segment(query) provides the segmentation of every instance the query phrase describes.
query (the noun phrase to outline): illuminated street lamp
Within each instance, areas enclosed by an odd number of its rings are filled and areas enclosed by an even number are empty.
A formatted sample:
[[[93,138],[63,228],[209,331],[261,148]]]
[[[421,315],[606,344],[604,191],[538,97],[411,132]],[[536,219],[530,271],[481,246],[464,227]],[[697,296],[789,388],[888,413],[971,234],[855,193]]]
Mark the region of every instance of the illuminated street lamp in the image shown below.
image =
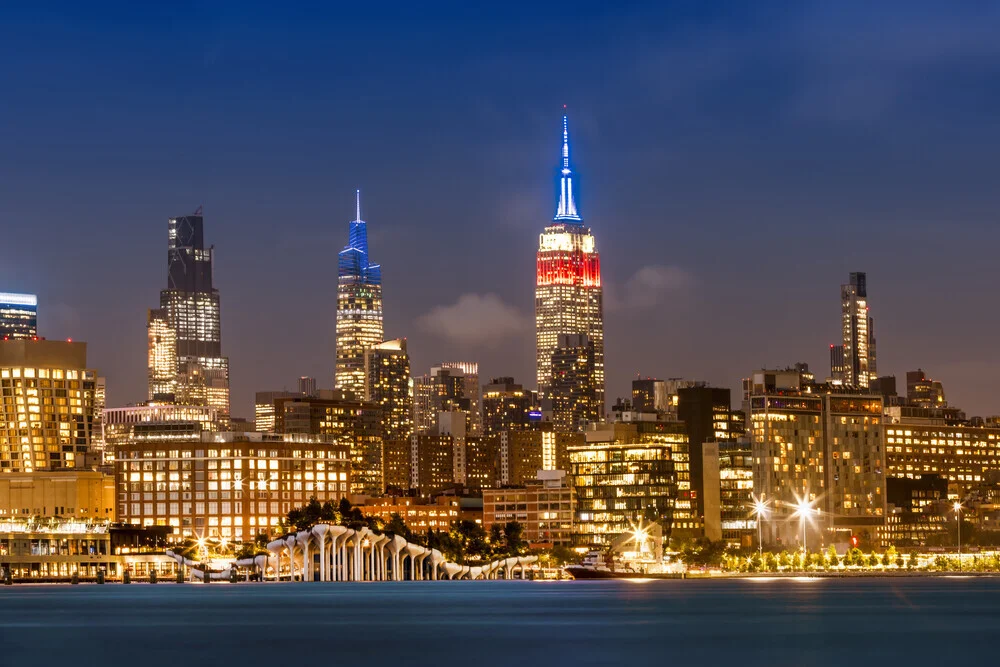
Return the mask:
[[[962,570],[961,534],[961,515],[962,505],[960,501],[956,501],[953,505],[953,509],[956,514],[957,528],[957,540],[958,556],[960,571]]]
[[[753,503],[752,515],[756,517],[758,532],[758,537],[759,555],[762,561],[762,521],[769,512],[768,507],[769,501],[765,501],[762,493],[761,498],[751,495]]]
[[[811,502],[806,497],[800,498],[796,497],[795,511],[792,516],[800,519],[802,530],[803,562],[805,562],[805,557],[807,553],[806,538],[806,522],[815,510],[814,509]]]

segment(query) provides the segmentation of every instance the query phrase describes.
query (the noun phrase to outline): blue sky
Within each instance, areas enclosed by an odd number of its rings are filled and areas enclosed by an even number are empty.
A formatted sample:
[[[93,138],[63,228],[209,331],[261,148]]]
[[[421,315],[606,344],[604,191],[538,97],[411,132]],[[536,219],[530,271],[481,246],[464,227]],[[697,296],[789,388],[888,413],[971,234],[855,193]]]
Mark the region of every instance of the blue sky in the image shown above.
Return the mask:
[[[290,387],[301,373],[332,383],[336,255],[346,241],[355,188],[361,188],[373,259],[383,264],[387,336],[407,336],[416,374],[443,359],[478,359],[484,377],[506,374],[533,385],[533,278],[537,234],[554,213],[561,107],[568,106],[582,213],[597,237],[607,289],[608,396],[626,395],[630,376],[695,377],[732,387],[753,368],[808,361],[821,376],[828,372],[827,349],[839,334],[839,286],[851,271],[867,271],[882,374],[920,368],[944,382],[950,400],[976,414],[999,414],[992,378],[1000,371],[998,352],[996,147],[1000,138],[1000,7],[984,3],[551,3],[355,4],[179,3],[25,3],[0,7],[0,288],[39,293],[42,335],[89,340],[91,362],[109,377],[110,400],[118,405],[145,397],[145,313],[166,283],[166,218],[205,206],[207,240],[216,246],[216,281],[222,293],[224,350],[231,357],[235,414],[249,415],[253,391]]]

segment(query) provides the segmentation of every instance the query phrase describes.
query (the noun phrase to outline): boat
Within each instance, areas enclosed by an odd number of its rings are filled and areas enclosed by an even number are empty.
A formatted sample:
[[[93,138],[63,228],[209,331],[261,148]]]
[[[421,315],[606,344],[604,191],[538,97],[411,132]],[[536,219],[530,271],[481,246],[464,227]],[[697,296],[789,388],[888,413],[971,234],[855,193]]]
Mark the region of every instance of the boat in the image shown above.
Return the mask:
[[[660,579],[683,578],[683,571],[675,571],[653,562],[630,562],[615,558],[613,554],[590,551],[583,559],[581,563],[565,567],[564,571],[575,579],[583,580],[594,579]]]

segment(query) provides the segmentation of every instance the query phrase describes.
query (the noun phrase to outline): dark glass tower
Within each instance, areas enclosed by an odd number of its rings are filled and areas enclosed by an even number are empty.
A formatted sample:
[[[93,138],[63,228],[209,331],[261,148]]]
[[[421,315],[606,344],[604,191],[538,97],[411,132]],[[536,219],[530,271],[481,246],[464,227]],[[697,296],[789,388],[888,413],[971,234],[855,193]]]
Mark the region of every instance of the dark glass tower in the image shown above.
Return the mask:
[[[161,291],[160,308],[173,335],[178,369],[174,385],[175,398],[179,403],[217,407],[226,418],[230,412],[229,385],[229,360],[221,354],[221,337],[220,295],[213,285],[212,247],[204,247],[203,218],[200,207],[195,214],[168,219],[168,288]]]

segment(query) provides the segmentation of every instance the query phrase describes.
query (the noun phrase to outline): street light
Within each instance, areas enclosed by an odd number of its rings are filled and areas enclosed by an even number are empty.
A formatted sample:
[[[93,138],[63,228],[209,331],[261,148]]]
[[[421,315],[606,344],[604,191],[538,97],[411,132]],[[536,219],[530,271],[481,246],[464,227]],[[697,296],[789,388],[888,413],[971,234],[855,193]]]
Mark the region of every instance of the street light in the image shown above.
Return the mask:
[[[953,509],[956,514],[957,528],[957,542],[959,566],[961,572],[962,568],[961,535],[961,515],[962,505],[960,501],[955,501],[953,505]]]
[[[804,565],[808,553],[806,542],[806,522],[809,517],[814,511],[811,500],[810,502],[807,497],[799,498],[796,495],[796,509],[792,516],[800,519],[802,530],[803,560]]]
[[[756,517],[758,532],[758,536],[759,556],[762,562],[762,520],[767,514],[769,501],[765,501],[763,494],[758,498],[752,494],[751,496],[753,503],[752,515]]]

